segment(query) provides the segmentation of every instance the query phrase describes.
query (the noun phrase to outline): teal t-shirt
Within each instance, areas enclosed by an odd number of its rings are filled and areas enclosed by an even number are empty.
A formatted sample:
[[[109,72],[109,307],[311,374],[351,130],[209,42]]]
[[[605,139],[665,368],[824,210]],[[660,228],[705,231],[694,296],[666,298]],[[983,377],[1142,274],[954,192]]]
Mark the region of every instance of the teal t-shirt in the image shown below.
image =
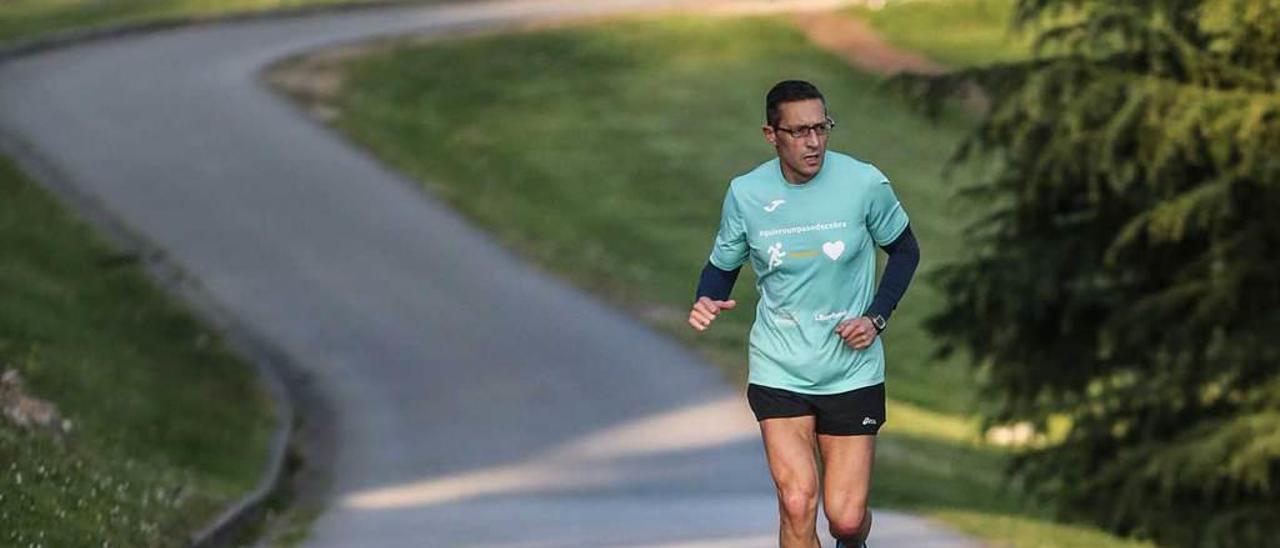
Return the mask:
[[[724,201],[720,226],[709,261],[722,270],[735,270],[749,259],[756,274],[759,299],[749,341],[749,383],[813,394],[832,394],[884,382],[884,348],[879,337],[865,350],[853,350],[833,330],[842,320],[863,315],[873,300],[876,269],[876,246],[893,242],[907,226],[908,218],[886,178],[875,166],[828,150],[821,171],[808,182],[798,185],[785,181],[776,158],[732,180]]]

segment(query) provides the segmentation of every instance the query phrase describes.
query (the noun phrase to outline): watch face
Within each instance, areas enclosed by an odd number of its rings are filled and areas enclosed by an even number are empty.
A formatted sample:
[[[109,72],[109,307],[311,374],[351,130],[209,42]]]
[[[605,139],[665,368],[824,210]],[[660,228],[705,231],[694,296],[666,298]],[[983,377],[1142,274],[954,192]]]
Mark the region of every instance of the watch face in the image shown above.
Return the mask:
[[[886,325],[884,318],[878,315],[871,317],[872,324],[879,330],[883,330]]]

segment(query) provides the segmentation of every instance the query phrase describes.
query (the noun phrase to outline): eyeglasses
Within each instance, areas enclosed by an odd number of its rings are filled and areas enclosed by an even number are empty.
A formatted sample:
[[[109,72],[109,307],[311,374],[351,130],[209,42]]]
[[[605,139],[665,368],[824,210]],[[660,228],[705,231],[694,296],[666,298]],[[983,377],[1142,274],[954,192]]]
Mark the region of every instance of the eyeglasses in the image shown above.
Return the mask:
[[[806,138],[811,132],[819,136],[827,136],[837,123],[830,117],[826,117],[825,121],[818,124],[793,128],[787,128],[779,126],[773,126],[775,130],[789,135],[795,139],[799,139]]]

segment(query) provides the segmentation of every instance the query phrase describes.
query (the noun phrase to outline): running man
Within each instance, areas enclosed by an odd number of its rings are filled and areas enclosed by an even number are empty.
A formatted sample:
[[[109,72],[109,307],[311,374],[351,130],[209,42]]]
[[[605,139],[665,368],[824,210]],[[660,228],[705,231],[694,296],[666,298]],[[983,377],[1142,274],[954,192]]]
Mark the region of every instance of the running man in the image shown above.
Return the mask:
[[[812,548],[821,546],[815,527],[819,494],[837,547],[864,547],[872,522],[868,507],[876,434],[885,421],[884,352],[879,336],[908,286],[919,260],[919,251],[906,214],[886,178],[875,166],[825,148],[835,122],[827,115],[824,96],[810,83],[792,80],[778,83],[767,93],[764,137],[775,149],[777,157],[732,180],[724,200],[720,226],[688,320],[694,329],[704,331],[720,312],[737,306],[729,296],[742,266],[749,258],[756,274],[759,302],[750,335],[748,402],[759,422],[769,468],[778,493],[781,548]],[[873,295],[877,246],[889,253],[885,271]]]

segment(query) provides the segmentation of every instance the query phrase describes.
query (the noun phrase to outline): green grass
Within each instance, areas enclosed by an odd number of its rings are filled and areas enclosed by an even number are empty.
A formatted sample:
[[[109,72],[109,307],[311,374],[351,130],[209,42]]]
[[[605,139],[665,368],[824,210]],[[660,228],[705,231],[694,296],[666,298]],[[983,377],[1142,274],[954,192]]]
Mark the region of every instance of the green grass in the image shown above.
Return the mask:
[[[88,546],[144,546],[177,545],[234,500],[249,492],[259,480],[275,421],[270,396],[258,385],[254,368],[232,357],[218,337],[199,324],[185,308],[158,290],[129,258],[116,254],[85,225],[67,214],[48,194],[20,174],[12,164],[0,158],[0,288],[4,288],[0,317],[0,369],[17,368],[26,380],[28,393],[54,403],[73,428],[62,443],[44,432],[23,430],[0,418],[0,545]]]
[[[338,3],[375,3],[386,0],[7,0],[0,2],[0,43],[7,42],[56,31],[109,24],[134,23],[177,17],[207,17],[232,13],[244,13]]]
[[[939,181],[942,163],[973,120],[955,111],[934,127],[876,90],[876,80],[807,44],[800,33],[781,19],[665,18],[399,48],[351,61],[343,69],[348,83],[332,102],[340,129],[540,265],[614,301],[707,355],[738,383],[743,381],[746,337],[756,299],[752,276],[746,271],[735,292],[740,310],[725,314],[710,331],[696,337],[684,322],[698,273],[706,261],[728,180],[774,154],[759,135],[764,90],[782,78],[809,78],[827,92],[831,112],[839,122],[831,147],[873,162],[889,174],[910,214],[923,250],[923,274],[966,251],[956,232],[970,213],[953,209],[949,189]],[[1030,546],[1120,545],[1124,542],[1087,528],[1053,524],[1043,507],[1030,505],[1002,485],[1000,471],[1009,454],[979,442],[970,413],[975,395],[973,373],[958,364],[932,359],[934,345],[919,325],[938,303],[937,291],[919,278],[898,310],[887,336],[890,418],[882,436],[873,504],[922,511],[982,537]]]
[[[993,62],[1017,60],[1029,57],[1031,40],[1027,34],[1011,32],[1009,23],[1016,0],[917,0],[913,1],[889,1],[883,9],[875,10],[862,6],[849,8],[848,12],[866,20],[890,43],[901,48],[918,51],[930,58],[950,66],[969,66]]]

